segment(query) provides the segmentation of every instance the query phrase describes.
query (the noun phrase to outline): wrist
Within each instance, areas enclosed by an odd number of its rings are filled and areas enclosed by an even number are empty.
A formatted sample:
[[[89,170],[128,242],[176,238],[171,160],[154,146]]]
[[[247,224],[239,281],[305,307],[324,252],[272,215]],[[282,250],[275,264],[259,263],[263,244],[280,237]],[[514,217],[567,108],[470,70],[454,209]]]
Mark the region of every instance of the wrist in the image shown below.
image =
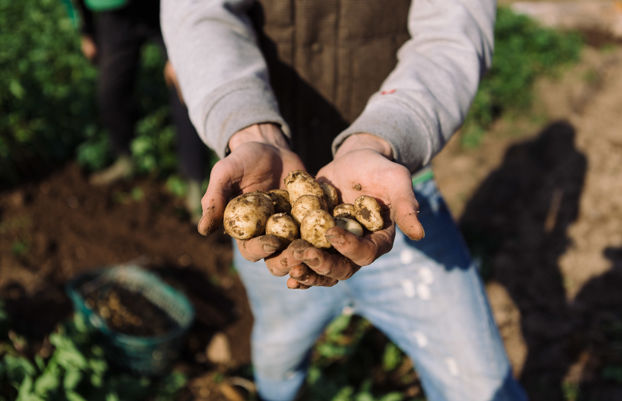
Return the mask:
[[[261,123],[257,124],[254,124],[234,133],[230,138],[228,143],[228,147],[231,152],[241,145],[248,142],[258,142],[272,145],[279,148],[289,148],[288,142],[279,125],[272,123]]]
[[[366,149],[375,151],[393,161],[393,150],[391,144],[384,139],[375,135],[367,133],[357,133],[347,137],[338,148],[335,154],[335,158],[353,151]]]

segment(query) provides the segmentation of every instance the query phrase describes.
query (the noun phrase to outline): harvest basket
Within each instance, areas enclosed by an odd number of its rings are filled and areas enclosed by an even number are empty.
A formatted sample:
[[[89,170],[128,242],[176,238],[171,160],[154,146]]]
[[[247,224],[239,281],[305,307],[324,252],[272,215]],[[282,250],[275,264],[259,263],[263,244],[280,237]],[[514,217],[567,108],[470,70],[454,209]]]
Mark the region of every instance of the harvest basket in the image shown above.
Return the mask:
[[[184,336],[194,320],[194,309],[187,297],[164,282],[156,275],[134,265],[120,265],[93,271],[79,276],[68,283],[66,289],[77,313],[82,315],[88,326],[96,332],[109,360],[115,364],[140,374],[157,375],[164,373],[178,356],[183,342]],[[138,296],[149,309],[158,312],[160,319],[166,319],[167,325],[154,335],[137,334],[128,334],[117,329],[102,315],[105,310],[99,309],[92,303],[95,295],[120,293]],[[135,320],[138,319],[138,326],[140,330],[141,319],[140,314],[134,314]],[[146,316],[142,322],[149,323],[153,320]]]

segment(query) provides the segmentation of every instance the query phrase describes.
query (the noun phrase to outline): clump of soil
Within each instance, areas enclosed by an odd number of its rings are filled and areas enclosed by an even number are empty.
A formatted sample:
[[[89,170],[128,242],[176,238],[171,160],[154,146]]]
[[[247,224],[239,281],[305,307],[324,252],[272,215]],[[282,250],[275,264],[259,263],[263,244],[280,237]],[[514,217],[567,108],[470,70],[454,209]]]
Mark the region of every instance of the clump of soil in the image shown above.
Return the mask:
[[[177,327],[177,323],[163,310],[138,292],[129,290],[115,283],[112,283],[82,294],[85,300],[86,305],[99,315],[113,331],[129,335],[145,337],[164,335]]]

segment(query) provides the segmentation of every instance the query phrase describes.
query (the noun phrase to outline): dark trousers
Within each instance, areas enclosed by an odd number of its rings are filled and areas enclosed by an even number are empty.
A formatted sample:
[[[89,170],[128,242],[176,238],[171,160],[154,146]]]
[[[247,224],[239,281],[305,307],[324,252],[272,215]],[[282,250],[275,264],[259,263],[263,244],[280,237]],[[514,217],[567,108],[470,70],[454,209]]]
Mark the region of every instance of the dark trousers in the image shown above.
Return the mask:
[[[149,5],[136,2],[122,9],[97,13],[95,17],[95,41],[98,49],[97,62],[99,70],[97,89],[97,98],[100,116],[102,123],[109,133],[112,146],[117,155],[130,153],[130,143],[134,135],[134,127],[136,119],[136,103],[133,95],[139,63],[140,49],[145,42],[152,40],[164,47],[159,27],[158,10],[152,3]],[[176,129],[177,147],[180,171],[185,177],[196,180],[202,180],[204,176],[206,150],[198,135],[189,119],[186,107],[180,100],[175,88],[169,88],[169,99],[172,117]]]

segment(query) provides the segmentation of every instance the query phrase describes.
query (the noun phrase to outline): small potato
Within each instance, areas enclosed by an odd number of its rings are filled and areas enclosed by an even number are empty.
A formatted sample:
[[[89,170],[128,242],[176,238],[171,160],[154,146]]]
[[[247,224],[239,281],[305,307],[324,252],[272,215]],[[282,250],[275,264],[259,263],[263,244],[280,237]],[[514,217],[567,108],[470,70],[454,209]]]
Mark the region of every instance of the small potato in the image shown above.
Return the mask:
[[[327,182],[319,182],[320,185],[324,193],[324,197],[327,204],[328,210],[332,210],[335,206],[339,204],[339,194],[337,189],[331,184]]]
[[[243,194],[231,200],[225,208],[223,221],[225,232],[233,238],[245,240],[264,234],[267,219],[274,213],[274,208],[271,197],[266,192],[257,191]]]
[[[298,223],[301,223],[304,218],[310,211],[320,209],[325,209],[325,200],[316,196],[312,195],[302,195],[296,200],[292,206],[291,214]]]
[[[302,170],[296,170],[291,172],[290,172],[284,180],[285,185],[289,194],[290,203],[293,205],[298,198],[303,195],[314,195],[321,198],[325,195],[319,183],[308,173]]]
[[[286,213],[278,213],[271,215],[266,224],[266,234],[274,235],[284,240],[288,243],[299,237],[299,230],[298,225],[291,216]]]
[[[330,242],[324,237],[327,230],[335,226],[335,222],[332,217],[327,211],[321,209],[310,211],[307,215],[306,215],[301,224],[300,230],[301,234],[301,238],[310,243],[317,248],[330,248],[331,246]]]
[[[289,213],[291,209],[291,205],[289,201],[289,195],[287,191],[283,189],[273,189],[268,192],[268,194],[272,199],[274,207],[275,213]]]
[[[354,202],[356,220],[360,222],[364,227],[370,231],[375,231],[379,230],[384,226],[384,222],[381,211],[381,207],[377,200],[373,197],[365,195],[361,195]]]
[[[362,237],[364,232],[363,226],[357,221],[351,218],[340,216],[334,219],[337,226],[357,236],[358,237]]]
[[[336,205],[333,210],[333,215],[334,217],[338,217],[342,216],[347,217],[354,218],[355,214],[355,208],[353,204],[347,203]]]

